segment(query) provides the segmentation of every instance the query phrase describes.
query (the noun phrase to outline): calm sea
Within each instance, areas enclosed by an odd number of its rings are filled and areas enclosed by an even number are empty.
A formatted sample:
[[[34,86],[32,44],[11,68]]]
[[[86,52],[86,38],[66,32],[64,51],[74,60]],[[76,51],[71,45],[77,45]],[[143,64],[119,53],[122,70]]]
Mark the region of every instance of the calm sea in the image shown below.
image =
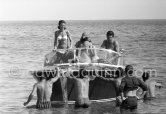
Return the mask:
[[[37,113],[46,113],[50,114],[55,113],[62,114],[71,113],[78,113],[76,114],[84,113],[89,114],[96,113],[100,114],[105,113],[119,113],[119,108],[115,108],[111,103],[92,104],[90,108],[86,109],[79,109],[75,110],[73,106],[65,107],[58,107],[54,109],[48,110],[38,110],[34,108],[25,108],[22,103],[26,101],[28,96],[32,89],[32,87],[35,82],[34,78],[29,74],[29,70],[35,70],[43,68],[43,63],[44,55],[51,51],[53,48],[54,35],[54,31],[57,30],[57,25],[58,21],[23,21],[21,22],[0,22],[0,113],[26,113],[30,114]],[[137,69],[155,69],[157,72],[157,77],[155,77],[155,80],[163,85],[164,87],[160,89],[156,89],[156,93],[157,99],[150,101],[143,102],[139,101],[138,106],[138,113],[166,113],[166,71],[166,20],[113,20],[103,21],[105,20],[97,21],[73,21],[69,20],[71,21],[67,21],[67,28],[70,32],[74,43],[80,39],[82,33],[86,31],[89,35],[93,43],[96,47],[100,47],[101,43],[106,37],[106,33],[108,30],[112,30],[115,32],[115,36],[119,43],[120,47],[125,49],[125,53],[124,58],[126,64],[132,64]],[[35,104],[36,96],[35,99],[29,104],[30,106]]]

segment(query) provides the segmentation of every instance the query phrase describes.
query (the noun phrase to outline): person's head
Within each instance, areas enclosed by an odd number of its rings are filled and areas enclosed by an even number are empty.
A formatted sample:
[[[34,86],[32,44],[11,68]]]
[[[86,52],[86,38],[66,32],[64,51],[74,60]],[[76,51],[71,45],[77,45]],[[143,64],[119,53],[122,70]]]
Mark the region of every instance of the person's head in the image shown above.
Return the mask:
[[[112,40],[113,37],[114,39],[114,32],[112,31],[108,31],[106,35],[107,36],[107,40]]]
[[[54,77],[53,74],[55,73],[47,73],[50,72],[55,72],[53,71],[39,71],[35,73],[35,78],[36,76],[37,81],[39,81],[39,82],[43,80],[47,80],[45,81],[49,80]]]
[[[58,24],[58,29],[60,29],[61,30],[66,29],[66,22],[64,20],[60,20]]]
[[[42,76],[38,78],[40,80],[38,81],[46,80],[46,77],[44,76]]]
[[[81,40],[82,46],[86,48],[90,46],[92,44],[89,42],[89,38],[87,37],[85,37],[85,38]]]
[[[123,68],[119,67],[118,67],[115,73],[116,77],[116,78],[123,77],[124,76],[124,72]]]
[[[85,78],[87,74],[87,71],[83,68],[82,67],[79,71],[79,77],[77,78]]]
[[[150,78],[148,77],[150,77],[148,72],[145,72],[142,74],[142,78],[144,82]]]
[[[127,76],[132,76],[133,74],[134,69],[132,65],[127,65],[125,68],[125,72]]]
[[[82,35],[80,39],[81,42],[85,41],[83,40],[85,39],[86,40],[87,38],[90,43],[91,41],[88,37],[87,33],[85,32],[83,33],[82,34]]]

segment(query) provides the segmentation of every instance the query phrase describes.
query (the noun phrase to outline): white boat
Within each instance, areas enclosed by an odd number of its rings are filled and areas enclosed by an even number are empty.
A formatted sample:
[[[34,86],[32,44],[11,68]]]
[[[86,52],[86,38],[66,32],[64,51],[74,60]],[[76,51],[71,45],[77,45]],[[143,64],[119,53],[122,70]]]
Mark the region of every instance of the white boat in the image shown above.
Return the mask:
[[[94,48],[87,48],[89,49],[81,48],[77,48],[73,49],[69,49],[63,50],[61,49],[55,50],[51,52],[45,56],[44,67],[42,70],[34,71],[31,72],[35,79],[43,73],[48,76],[52,77],[52,75],[56,74],[55,66],[56,67],[58,67],[62,69],[65,69],[69,67],[72,69],[73,74],[77,75],[78,74],[78,70],[83,66],[89,71],[90,75],[96,76],[96,78],[92,81],[90,81],[89,92],[89,97],[92,102],[106,102],[110,101],[115,100],[116,94],[115,85],[112,79],[115,78],[112,74],[113,74],[115,70],[119,67],[124,67],[123,64],[123,58],[122,53],[120,53],[110,50],[106,49]],[[51,101],[56,102],[64,102],[68,101],[68,105],[74,103],[75,93],[73,87],[74,89],[74,83],[72,79],[68,78],[65,79],[61,77],[58,81],[53,84],[53,88],[52,90],[53,92],[51,97]],[[98,56],[96,61],[89,63],[80,62],[79,57],[79,55],[82,50],[87,50],[92,52],[93,53]],[[62,56],[60,57],[58,59],[58,56]]]

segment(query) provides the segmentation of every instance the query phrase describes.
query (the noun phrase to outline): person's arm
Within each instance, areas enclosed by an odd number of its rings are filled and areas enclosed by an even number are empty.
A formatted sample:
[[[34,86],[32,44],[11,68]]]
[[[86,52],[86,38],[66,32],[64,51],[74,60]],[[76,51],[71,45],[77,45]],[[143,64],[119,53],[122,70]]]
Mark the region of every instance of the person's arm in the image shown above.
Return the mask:
[[[24,106],[28,105],[30,101],[31,101],[33,97],[37,87],[36,88],[36,84],[34,84],[33,89],[28,98],[27,102],[24,102]]]
[[[54,49],[57,49],[58,42],[57,41],[57,35],[58,37],[57,33],[58,34],[57,30],[55,33],[54,42]]]
[[[72,48],[72,39],[70,34],[68,30],[67,32],[66,32],[68,37],[70,41],[70,44],[69,48]]]
[[[118,52],[119,52],[119,45],[117,41],[115,41],[115,51]]]
[[[56,76],[55,76],[48,81],[52,84],[58,80],[60,76],[59,69],[58,67],[56,71]]]
[[[143,99],[148,89],[146,84],[142,81],[139,79],[138,78],[140,85],[139,86],[141,87],[143,91],[139,99]]]
[[[104,40],[101,46],[101,48],[106,48],[106,46],[104,45],[106,45],[105,41],[106,43],[106,40]]]
[[[124,93],[123,93],[125,85],[126,85],[126,82],[124,78],[123,78],[119,87],[119,91],[121,96],[122,101],[125,100],[124,97]]]

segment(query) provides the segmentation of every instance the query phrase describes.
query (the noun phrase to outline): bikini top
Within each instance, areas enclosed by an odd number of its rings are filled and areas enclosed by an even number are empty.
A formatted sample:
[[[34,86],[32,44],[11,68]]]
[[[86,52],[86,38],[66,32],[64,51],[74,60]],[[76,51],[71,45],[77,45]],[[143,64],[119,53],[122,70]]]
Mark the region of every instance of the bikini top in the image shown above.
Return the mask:
[[[59,40],[63,40],[61,39],[67,40],[68,36],[66,35],[64,36],[60,35],[56,38]]]

